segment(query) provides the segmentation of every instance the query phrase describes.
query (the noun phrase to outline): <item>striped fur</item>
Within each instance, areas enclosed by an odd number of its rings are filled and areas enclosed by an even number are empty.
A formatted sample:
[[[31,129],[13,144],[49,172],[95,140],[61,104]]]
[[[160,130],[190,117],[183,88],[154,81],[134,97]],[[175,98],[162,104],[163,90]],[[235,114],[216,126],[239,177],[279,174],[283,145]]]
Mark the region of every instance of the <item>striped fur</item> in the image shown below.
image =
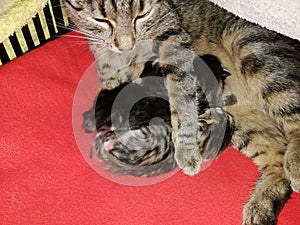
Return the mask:
[[[194,61],[195,55],[213,55],[217,57],[223,68],[231,74],[225,81],[224,92],[232,92],[236,98],[237,111],[230,111],[229,107],[224,108],[237,120],[244,109],[252,109],[260,112],[262,117],[283,129],[284,137],[287,141],[283,164],[284,170],[293,190],[300,193],[300,97],[300,47],[299,42],[241,19],[205,0],[182,1],[178,0],[145,0],[141,1],[133,0],[66,0],[66,5],[71,16],[77,26],[90,31],[95,39],[90,41],[90,48],[95,57],[103,89],[112,89],[125,82],[130,82],[140,76],[144,68],[143,63],[136,63],[144,59],[159,61],[164,73],[169,96],[172,128],[172,141],[174,142],[176,163],[182,168],[186,167],[186,156],[198,155],[194,158],[200,165],[203,159],[198,148],[199,131],[197,122],[203,111],[199,111],[198,103],[202,101],[203,96],[200,90],[203,84],[194,73]],[[245,209],[244,224],[266,224],[266,218],[270,220],[268,224],[274,224],[280,207],[271,215],[262,210],[261,214],[256,211],[256,206],[251,203],[257,194],[255,190]],[[264,187],[269,188],[265,181],[279,175],[262,172],[261,180],[257,183],[257,190]],[[276,161],[276,151],[271,148],[267,148],[272,161],[255,161],[259,164],[267,164]],[[183,171],[191,175],[195,174],[200,171],[196,167]],[[154,45],[138,45],[152,39]],[[250,143],[255,132],[251,131],[248,138]],[[274,187],[283,188],[278,182],[274,182]],[[218,92],[218,85],[212,88],[212,92]],[[121,71],[119,67],[127,67]],[[168,65],[177,65],[172,67]]]

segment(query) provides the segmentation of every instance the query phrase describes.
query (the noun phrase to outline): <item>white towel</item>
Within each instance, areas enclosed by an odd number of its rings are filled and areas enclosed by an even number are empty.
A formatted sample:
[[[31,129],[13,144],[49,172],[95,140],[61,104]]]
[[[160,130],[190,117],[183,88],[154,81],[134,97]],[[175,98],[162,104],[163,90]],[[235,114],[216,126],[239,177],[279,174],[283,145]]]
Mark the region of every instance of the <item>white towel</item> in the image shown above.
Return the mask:
[[[210,0],[223,8],[239,16],[239,17],[258,24],[269,29],[293,38],[300,40],[300,0]]]

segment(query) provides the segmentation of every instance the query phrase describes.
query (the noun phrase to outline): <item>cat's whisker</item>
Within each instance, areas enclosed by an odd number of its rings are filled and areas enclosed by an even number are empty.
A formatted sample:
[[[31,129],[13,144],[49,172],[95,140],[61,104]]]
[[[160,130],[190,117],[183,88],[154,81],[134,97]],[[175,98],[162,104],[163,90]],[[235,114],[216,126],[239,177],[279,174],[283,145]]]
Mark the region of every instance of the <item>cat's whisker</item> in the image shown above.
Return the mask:
[[[46,19],[48,24],[53,26],[55,25],[57,27],[68,30],[69,31],[74,31],[75,29],[75,27],[69,26],[71,25],[67,26],[63,23],[56,21],[56,23],[54,24],[51,19]]]
[[[74,31],[86,36],[86,37],[98,39],[98,37],[94,34],[90,32],[87,30],[75,28],[71,30]]]
[[[62,22],[56,21],[56,22],[55,24],[51,22],[53,21],[49,19],[47,19],[47,21],[50,25],[56,25],[57,27],[65,29],[71,31],[75,31],[79,30],[72,24],[69,24],[67,27],[64,22]],[[56,17],[55,19],[57,19]]]
[[[73,38],[83,39],[84,40],[89,41],[93,43],[95,43],[101,45],[105,45],[105,42],[104,41],[97,38],[85,37],[86,36],[71,35],[66,34],[65,36]]]
[[[85,39],[97,41],[102,42],[103,40],[98,39],[95,35],[91,33],[87,30],[83,29],[79,29],[73,25],[71,23],[69,26],[65,26],[65,24],[64,23],[56,22],[56,26],[67,30],[69,31],[73,31],[79,33],[83,35],[85,35],[85,37],[84,37],[73,35],[73,37],[80,38],[85,38]]]
[[[99,40],[95,38],[91,38],[82,36],[74,35],[65,34],[64,36],[69,37],[83,39],[93,41],[97,41],[98,43]]]
[[[52,20],[48,18],[46,18],[47,22],[51,25],[55,25],[58,27],[63,28],[69,30],[76,30],[78,29],[74,24],[70,23],[69,22],[68,26],[66,26],[65,21],[60,18],[55,17],[55,24],[54,24]]]
[[[62,5],[58,4],[56,5],[52,5],[51,8],[60,8],[64,6]]]
[[[83,35],[85,36],[76,35],[66,34],[63,36],[79,39],[83,39],[82,44],[87,44],[87,41],[89,41],[93,44],[99,45],[101,46],[105,46],[105,42],[97,37],[93,34],[88,31],[88,30],[83,29],[79,29],[72,24],[68,25],[70,26],[65,26],[65,24],[60,22],[56,22],[56,26],[67,30],[69,31],[73,31]],[[53,36],[55,37],[59,37],[62,35],[56,35],[58,36]]]
[[[73,42],[69,41],[71,42],[66,42],[67,47],[73,47],[81,45],[86,45],[86,43],[82,42]]]
[[[148,31],[155,26],[157,26],[159,24],[161,26],[162,26],[161,22],[169,15],[178,9],[180,6],[178,6],[173,9],[169,11],[162,16],[158,19],[152,24],[150,26],[146,27],[141,31],[146,33],[145,30],[146,28]]]
[[[81,45],[85,45],[88,43],[85,41],[66,41],[66,45],[69,47],[73,47]],[[103,46],[98,49],[102,49],[106,47],[104,46]],[[100,43],[99,45],[101,45]]]

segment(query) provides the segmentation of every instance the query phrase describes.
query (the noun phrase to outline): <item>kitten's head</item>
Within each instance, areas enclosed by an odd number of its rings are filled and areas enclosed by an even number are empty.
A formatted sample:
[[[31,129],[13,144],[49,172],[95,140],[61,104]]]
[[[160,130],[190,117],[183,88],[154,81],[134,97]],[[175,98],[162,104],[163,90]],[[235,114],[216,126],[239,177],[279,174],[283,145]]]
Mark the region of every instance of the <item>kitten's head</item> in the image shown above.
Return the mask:
[[[174,8],[172,10],[168,1],[152,0],[65,0],[65,5],[69,15],[76,26],[89,36],[91,45],[95,48],[100,46],[102,48],[103,46],[115,52],[124,52],[132,50],[138,41],[151,39],[152,40],[166,32],[170,28],[170,24],[173,28],[180,25],[178,23],[177,15]]]

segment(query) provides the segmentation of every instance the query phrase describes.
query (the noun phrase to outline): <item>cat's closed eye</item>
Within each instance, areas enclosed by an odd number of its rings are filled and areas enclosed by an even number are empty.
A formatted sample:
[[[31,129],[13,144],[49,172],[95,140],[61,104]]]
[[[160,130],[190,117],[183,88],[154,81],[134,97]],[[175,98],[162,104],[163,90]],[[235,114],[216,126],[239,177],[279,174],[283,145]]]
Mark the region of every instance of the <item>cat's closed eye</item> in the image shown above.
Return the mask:
[[[142,19],[146,19],[151,13],[152,12],[152,8],[151,7],[147,7],[149,8],[143,10],[139,12],[135,19],[136,20]]]
[[[83,1],[66,0],[65,2],[69,5],[74,9],[78,11],[79,11],[83,10],[84,6],[83,8]]]
[[[113,28],[113,26],[112,22],[106,19],[101,18],[97,17],[93,17],[92,20],[98,25],[107,30],[112,30]]]

